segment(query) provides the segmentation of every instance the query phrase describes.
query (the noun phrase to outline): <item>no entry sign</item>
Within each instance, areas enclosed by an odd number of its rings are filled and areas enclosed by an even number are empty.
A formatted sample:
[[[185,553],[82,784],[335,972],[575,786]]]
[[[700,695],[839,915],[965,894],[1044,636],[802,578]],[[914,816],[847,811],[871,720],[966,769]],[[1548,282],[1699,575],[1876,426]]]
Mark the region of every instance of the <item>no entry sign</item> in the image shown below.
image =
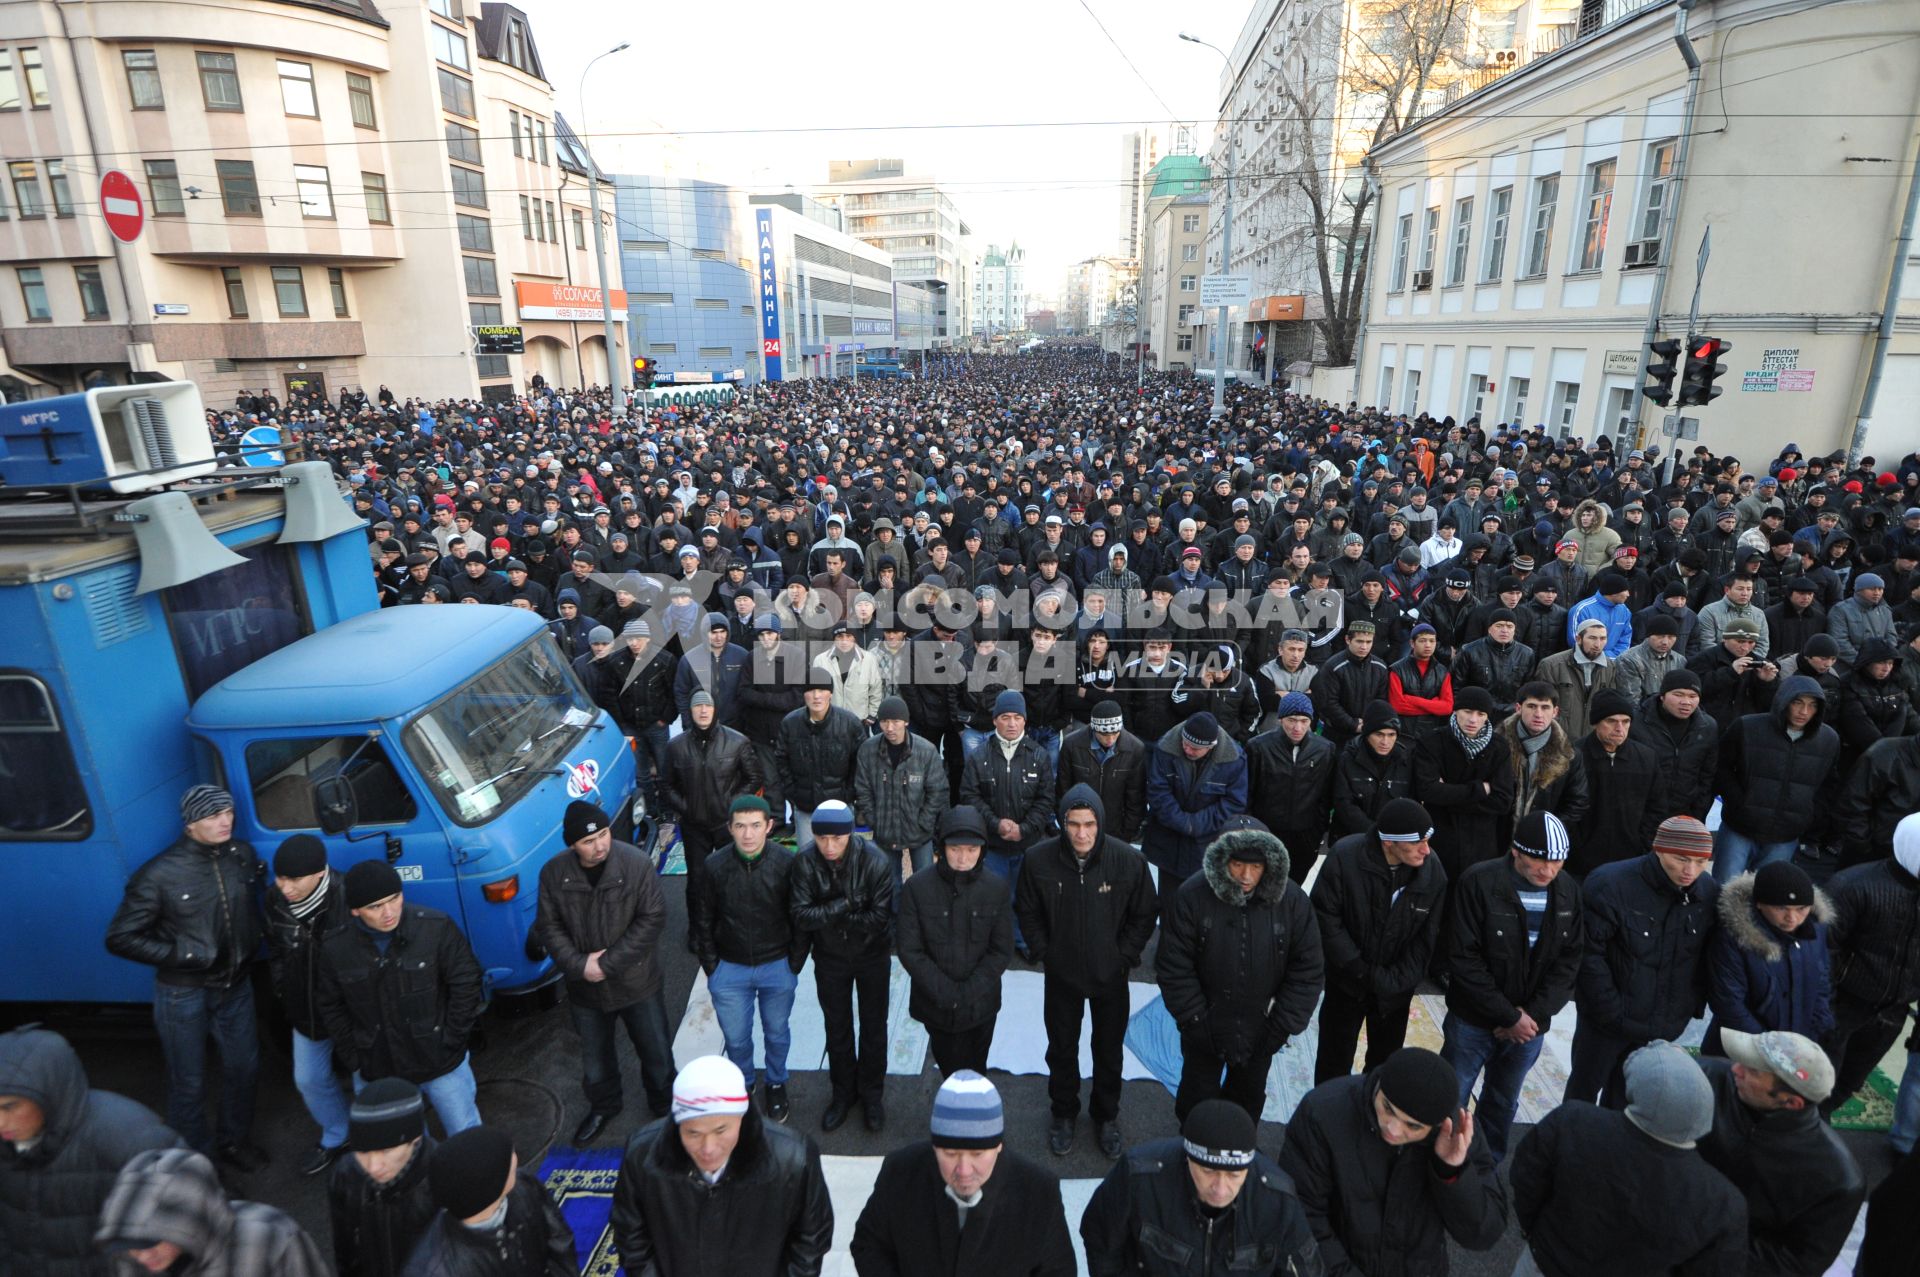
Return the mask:
[[[130,243],[138,238],[144,227],[145,213],[139,191],[133,179],[125,173],[117,170],[110,170],[102,175],[100,189],[100,203],[107,228],[120,241]]]

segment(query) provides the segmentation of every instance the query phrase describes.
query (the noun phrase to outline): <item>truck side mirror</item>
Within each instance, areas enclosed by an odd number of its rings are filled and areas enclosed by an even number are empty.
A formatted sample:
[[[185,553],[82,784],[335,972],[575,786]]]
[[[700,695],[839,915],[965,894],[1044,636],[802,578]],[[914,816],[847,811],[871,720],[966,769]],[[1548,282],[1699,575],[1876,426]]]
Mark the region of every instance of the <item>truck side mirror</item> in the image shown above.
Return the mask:
[[[350,782],[344,777],[335,775],[312,783],[312,796],[317,822],[324,833],[334,835],[346,833],[358,822],[357,798]]]

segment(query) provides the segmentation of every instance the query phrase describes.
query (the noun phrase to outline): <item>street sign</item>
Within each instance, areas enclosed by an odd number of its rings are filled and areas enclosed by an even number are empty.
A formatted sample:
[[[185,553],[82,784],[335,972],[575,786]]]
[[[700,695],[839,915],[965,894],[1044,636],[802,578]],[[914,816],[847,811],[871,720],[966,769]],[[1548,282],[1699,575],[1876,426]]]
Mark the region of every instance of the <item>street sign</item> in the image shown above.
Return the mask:
[[[1245,306],[1251,303],[1251,277],[1246,275],[1222,275],[1203,275],[1200,280],[1200,306],[1204,309],[1211,309],[1222,306]]]
[[[183,316],[190,313],[190,306],[186,303],[175,303],[157,302],[152,304],[155,316]]]
[[[119,170],[110,170],[102,174],[100,186],[100,202],[106,226],[116,239],[128,243],[134,242],[142,233],[145,219],[144,207],[137,187],[132,178]]]
[[[524,353],[523,329],[517,325],[480,325],[474,327],[477,355],[507,355]]]
[[[251,467],[270,467],[284,465],[284,453],[277,449],[282,441],[280,431],[277,427],[263,425],[251,428],[241,436],[241,447],[250,451],[244,452],[241,459],[244,464]]]

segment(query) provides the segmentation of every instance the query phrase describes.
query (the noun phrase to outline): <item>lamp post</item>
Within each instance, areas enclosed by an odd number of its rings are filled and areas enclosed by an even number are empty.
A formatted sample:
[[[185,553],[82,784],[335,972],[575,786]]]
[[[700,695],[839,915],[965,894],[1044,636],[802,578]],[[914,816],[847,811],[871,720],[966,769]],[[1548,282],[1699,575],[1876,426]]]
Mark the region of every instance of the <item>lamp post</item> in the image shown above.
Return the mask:
[[[612,416],[618,421],[626,416],[620,373],[616,363],[616,345],[610,282],[601,213],[598,167],[585,140],[589,135],[585,87],[588,74],[598,61],[629,48],[631,42],[624,42],[591,59],[582,72],[579,86],[582,144],[587,153],[588,183],[598,272],[602,294],[604,339]]]
[[[1232,237],[1234,155],[1234,122],[1230,112],[1232,95],[1230,89],[1228,103],[1229,110],[1224,119],[1227,150],[1225,189],[1223,207],[1223,241],[1221,261],[1221,275],[1227,274],[1230,268]],[[1227,353],[1227,326],[1228,306],[1223,304],[1217,308],[1215,341],[1216,345],[1216,360],[1211,417],[1217,419],[1225,415],[1224,390]],[[1216,45],[1183,31],[1179,38],[1211,49],[1220,55],[1230,81],[1234,78],[1230,57]]]

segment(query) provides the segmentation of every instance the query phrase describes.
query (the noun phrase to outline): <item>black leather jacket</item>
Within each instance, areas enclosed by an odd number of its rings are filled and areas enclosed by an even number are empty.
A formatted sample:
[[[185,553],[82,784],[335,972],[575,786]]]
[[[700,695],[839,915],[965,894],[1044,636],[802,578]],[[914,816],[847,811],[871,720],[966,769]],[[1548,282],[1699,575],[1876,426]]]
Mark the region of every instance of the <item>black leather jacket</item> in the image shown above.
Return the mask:
[[[672,813],[682,822],[708,830],[718,830],[727,825],[732,798],[761,789],[765,781],[757,750],[743,733],[717,723],[705,733],[691,727],[674,737],[668,746],[663,784]]]
[[[334,1058],[369,1081],[394,1075],[419,1084],[438,1078],[459,1065],[483,1004],[482,972],[468,941],[448,915],[424,906],[407,905],[383,955],[367,929],[355,922],[323,941],[317,1006],[333,1042]]]
[[[824,801],[837,800],[851,804],[854,798],[853,777],[855,756],[869,734],[862,720],[851,711],[831,705],[823,721],[812,723],[805,706],[788,714],[780,721],[774,741],[782,788],[797,810],[810,811]]]
[[[865,838],[856,834],[850,839],[845,856],[837,863],[829,863],[811,842],[798,853],[791,871],[790,907],[793,924],[803,944],[824,957],[850,962],[886,958],[889,952],[893,919],[893,878],[885,857]]]
[[[709,855],[705,873],[694,879],[689,901],[689,927],[693,950],[709,977],[721,961],[752,967],[784,957],[796,972],[804,962],[805,944],[793,927],[790,912],[790,883],[795,854],[769,842],[758,857],[746,860],[730,842]]]
[[[1496,644],[1490,637],[1481,637],[1463,645],[1453,671],[1456,689],[1471,686],[1486,689],[1495,702],[1495,718],[1502,718],[1513,712],[1518,687],[1529,678],[1536,663],[1533,649],[1517,639],[1505,645]]]
[[[370,1178],[351,1155],[336,1159],[327,1188],[335,1262],[341,1277],[397,1277],[437,1212],[431,1198],[427,1175],[428,1160],[436,1141],[426,1134],[407,1167],[391,1182],[381,1185]]]
[[[1829,936],[1835,997],[1882,1012],[1908,1004],[1920,995],[1920,881],[1893,859],[1855,866],[1836,875],[1825,888],[1838,914]]]
[[[264,937],[257,895],[266,871],[249,843],[234,839],[217,848],[197,843],[184,833],[169,847],[135,871],[126,886],[121,904],[109,924],[105,939],[107,950],[117,956],[156,967],[160,983],[196,987],[230,988],[245,977],[246,968]]]
[[[520,1169],[509,1194],[506,1218],[496,1230],[484,1231],[469,1228],[443,1210],[434,1217],[417,1249],[402,1270],[406,1277],[577,1277],[577,1257],[573,1233],[558,1208],[531,1170]]]
[[[265,894],[265,910],[274,989],[295,1029],[311,1040],[324,1040],[329,1035],[317,1009],[320,945],[352,921],[345,899],[344,873],[330,872],[321,890],[327,894],[326,903],[305,918],[298,918],[278,886],[270,886]]]

